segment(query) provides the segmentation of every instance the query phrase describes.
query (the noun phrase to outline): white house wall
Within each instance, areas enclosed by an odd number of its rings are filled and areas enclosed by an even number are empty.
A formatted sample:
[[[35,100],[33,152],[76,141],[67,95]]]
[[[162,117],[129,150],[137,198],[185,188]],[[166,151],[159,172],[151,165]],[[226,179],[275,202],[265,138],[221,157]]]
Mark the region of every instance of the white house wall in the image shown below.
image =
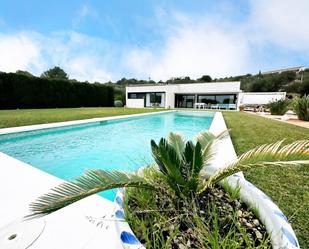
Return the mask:
[[[220,82],[218,83],[202,83],[186,84],[182,84],[176,85],[177,88],[176,93],[194,93],[198,94],[205,93],[218,93],[216,94],[225,93],[235,93],[241,92],[240,87],[240,82]]]
[[[142,99],[127,99],[126,105],[131,108],[144,108],[144,100]]]

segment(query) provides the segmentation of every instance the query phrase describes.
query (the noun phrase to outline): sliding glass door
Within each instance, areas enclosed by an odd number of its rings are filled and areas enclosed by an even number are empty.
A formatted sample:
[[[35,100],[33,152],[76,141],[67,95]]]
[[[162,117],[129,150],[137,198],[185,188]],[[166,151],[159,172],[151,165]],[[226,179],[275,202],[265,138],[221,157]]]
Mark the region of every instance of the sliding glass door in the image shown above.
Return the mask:
[[[151,93],[146,93],[146,107],[155,107],[153,106],[161,107],[165,107],[165,93],[159,92],[149,92]]]
[[[195,99],[195,95],[176,94],[175,97],[175,107],[180,108],[192,108],[194,107]]]
[[[195,103],[202,103],[206,104],[206,107],[209,108],[214,105],[228,109],[232,105],[236,103],[236,95],[234,94],[195,94],[197,95],[191,94],[175,94],[175,107],[178,108],[194,108]]]

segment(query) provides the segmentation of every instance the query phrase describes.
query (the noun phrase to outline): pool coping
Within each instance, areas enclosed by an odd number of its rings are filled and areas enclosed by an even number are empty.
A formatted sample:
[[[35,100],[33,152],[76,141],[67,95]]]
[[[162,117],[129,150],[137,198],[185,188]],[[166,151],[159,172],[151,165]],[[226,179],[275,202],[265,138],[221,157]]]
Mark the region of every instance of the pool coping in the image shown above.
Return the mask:
[[[131,245],[121,241],[123,231],[132,232],[127,223],[121,218],[117,217],[117,211],[121,209],[121,203],[116,201],[115,204],[107,199],[94,195],[41,218],[44,222],[45,226],[41,236],[35,240],[35,243],[31,245],[31,249],[47,248],[101,248],[103,244],[108,243],[110,248],[142,248],[140,244]],[[46,193],[53,187],[64,181],[47,173],[0,152],[0,168],[3,172],[0,175],[0,192],[3,202],[0,214],[0,247],[2,240],[1,235],[3,235],[8,224],[15,222],[28,214],[28,204],[41,195]],[[229,177],[228,181],[231,186],[241,185],[241,193],[242,199],[248,204],[259,208],[262,222],[266,224],[268,232],[272,234],[272,241],[274,248],[299,248],[299,245],[292,229],[286,218],[277,206],[263,192],[244,179],[242,172]],[[46,124],[44,124],[0,129],[0,134],[8,134],[18,132],[30,131],[110,120],[114,120],[166,113],[171,112],[177,112],[177,110],[108,117]],[[237,158],[230,136],[227,136],[219,145],[217,149],[217,154],[207,171],[210,174],[226,163]],[[221,112],[215,112],[212,123],[209,129],[213,134],[218,134],[227,129]],[[63,231],[70,231],[70,234],[79,235],[74,237],[74,240]],[[25,184],[25,179],[31,179],[30,183]],[[23,243],[23,237],[17,242],[18,243]],[[12,198],[12,196],[18,196],[18,198]],[[58,224],[61,219],[62,223]],[[195,112],[191,110],[187,112]],[[183,112],[186,110],[179,110]]]

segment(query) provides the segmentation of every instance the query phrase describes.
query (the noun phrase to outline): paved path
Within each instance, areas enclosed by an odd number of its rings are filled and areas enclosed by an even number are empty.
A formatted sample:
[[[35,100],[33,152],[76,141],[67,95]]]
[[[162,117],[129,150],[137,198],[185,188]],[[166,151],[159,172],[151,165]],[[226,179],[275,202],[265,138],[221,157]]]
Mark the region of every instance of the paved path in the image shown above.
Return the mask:
[[[287,123],[302,127],[307,128],[309,129],[309,121],[303,121],[298,119],[296,115],[291,115],[291,119],[286,121],[282,120],[281,119],[282,116],[278,115],[272,115],[268,114],[264,115],[258,112],[254,113],[255,112],[245,112],[248,113],[258,115],[262,117],[263,117],[279,121],[286,123]]]

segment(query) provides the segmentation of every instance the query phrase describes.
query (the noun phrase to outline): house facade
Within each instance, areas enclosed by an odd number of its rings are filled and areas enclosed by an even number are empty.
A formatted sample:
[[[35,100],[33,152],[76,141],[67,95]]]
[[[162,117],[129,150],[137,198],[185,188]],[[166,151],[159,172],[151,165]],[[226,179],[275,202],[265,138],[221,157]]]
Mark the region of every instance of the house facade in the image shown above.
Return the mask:
[[[182,84],[166,84],[127,86],[126,89],[126,103],[127,107],[134,108],[151,107],[156,106],[164,108],[194,108],[196,104],[205,104],[209,108],[213,106],[229,109],[237,109],[238,94],[242,92],[240,89],[240,82],[221,82],[219,83],[204,83]]]
[[[211,109],[238,109],[239,105],[264,105],[270,102],[285,98],[285,92],[273,93],[266,92],[262,93],[244,93],[240,88],[240,84],[239,80],[234,82],[201,83],[181,84],[164,84],[146,85],[126,86],[126,106],[130,108],[158,107],[165,108],[202,108],[200,107]]]

